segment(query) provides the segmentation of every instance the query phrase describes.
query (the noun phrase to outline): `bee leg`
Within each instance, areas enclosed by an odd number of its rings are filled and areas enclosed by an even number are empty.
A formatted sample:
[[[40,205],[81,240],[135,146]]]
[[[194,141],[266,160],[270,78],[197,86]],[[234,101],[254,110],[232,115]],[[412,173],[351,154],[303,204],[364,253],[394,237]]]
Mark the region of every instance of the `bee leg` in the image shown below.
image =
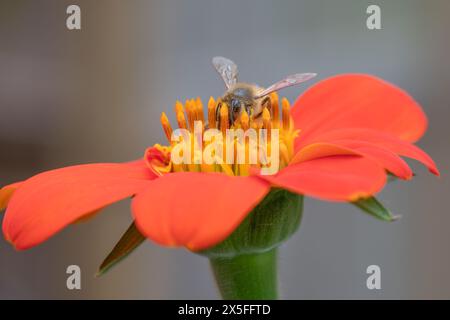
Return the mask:
[[[261,104],[263,108],[267,108],[270,113],[272,114],[272,101],[270,96],[266,96],[261,103]]]
[[[220,122],[221,124],[220,117],[220,110],[222,106],[222,102],[218,102],[216,108],[215,112],[216,122],[217,129],[221,130],[220,129]]]

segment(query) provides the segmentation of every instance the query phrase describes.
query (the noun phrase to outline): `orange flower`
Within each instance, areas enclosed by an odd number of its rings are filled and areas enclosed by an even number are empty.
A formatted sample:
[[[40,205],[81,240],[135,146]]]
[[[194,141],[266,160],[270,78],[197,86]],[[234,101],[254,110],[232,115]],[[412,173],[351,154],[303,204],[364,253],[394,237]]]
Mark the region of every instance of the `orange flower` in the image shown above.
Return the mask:
[[[174,164],[170,156],[177,143],[166,146],[155,145],[147,150],[143,160],[119,164],[107,163],[80,165],[44,172],[21,182],[4,187],[0,191],[0,208],[7,207],[3,223],[4,236],[18,249],[26,249],[44,241],[67,225],[94,213],[112,203],[133,196],[132,211],[137,227],[142,234],[159,244],[171,246],[184,246],[192,250],[201,250],[215,245],[231,234],[255,206],[265,197],[272,187],[280,187],[296,193],[333,201],[354,201],[374,195],[385,186],[386,171],[402,179],[412,179],[412,170],[400,156],[412,158],[422,162],[432,173],[439,175],[435,162],[424,152],[412,144],[426,132],[427,120],[419,105],[402,90],[373,76],[350,74],[332,77],[316,84],[299,97],[291,110],[287,100],[282,98],[280,118],[277,95],[272,95],[274,104],[272,112],[263,111],[262,122],[258,123],[245,113],[231,127],[263,129],[279,128],[280,171],[273,175],[261,175],[258,169],[265,166],[259,162],[253,167],[247,163],[233,164],[194,162],[190,164]],[[215,114],[216,101],[211,98],[208,104],[208,116],[204,118],[201,100],[188,100],[184,107],[180,102],[176,106],[176,116],[179,127],[193,130],[193,123],[208,118],[210,128],[219,128],[224,132],[228,124],[228,111],[225,105],[220,111],[220,124]],[[169,140],[173,131],[164,113],[160,121]]]

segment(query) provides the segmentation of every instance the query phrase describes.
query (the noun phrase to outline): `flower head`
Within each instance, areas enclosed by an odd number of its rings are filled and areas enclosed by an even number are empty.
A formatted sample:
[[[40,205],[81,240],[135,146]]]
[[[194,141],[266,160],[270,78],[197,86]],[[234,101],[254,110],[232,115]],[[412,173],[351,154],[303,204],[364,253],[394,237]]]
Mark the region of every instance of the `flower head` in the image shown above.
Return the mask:
[[[203,172],[207,173],[216,172],[223,173],[230,176],[245,176],[261,168],[263,172],[276,161],[277,170],[288,165],[294,155],[294,141],[299,131],[294,128],[293,120],[290,114],[290,103],[285,97],[281,101],[282,107],[281,118],[279,108],[279,99],[277,93],[273,93],[269,96],[271,101],[270,110],[265,106],[259,115],[249,114],[244,109],[238,116],[234,116],[235,120],[231,124],[229,115],[231,111],[226,103],[212,97],[208,100],[207,117],[203,114],[203,104],[199,98],[186,101],[185,106],[178,101],[175,105],[175,111],[178,127],[174,131],[165,113],[161,114],[161,124],[168,140],[168,146],[156,145],[147,149],[145,158],[151,169],[157,172]]]
[[[184,105],[176,103],[175,114],[178,127],[192,133],[175,141],[171,138],[175,132],[164,112],[160,120],[169,142],[166,146],[156,145],[146,150],[144,158],[133,162],[120,164],[110,163],[80,165],[45,172],[18,183],[0,189],[0,205],[7,208],[3,223],[3,231],[6,238],[18,249],[26,249],[42,242],[66,226],[116,201],[132,197],[132,211],[137,227],[142,234],[160,244],[170,246],[184,246],[192,250],[200,250],[212,247],[228,237],[266,196],[272,188],[282,188],[292,192],[331,201],[352,202],[373,196],[385,186],[387,172],[405,180],[412,179],[412,171],[401,156],[420,160],[433,174],[439,174],[434,162],[427,154],[413,144],[424,134],[427,124],[426,117],[418,104],[404,91],[373,76],[354,74],[347,74],[326,79],[313,86],[298,98],[291,109],[287,99],[280,100],[273,94],[273,109],[264,109],[260,119],[244,111],[231,125],[228,120],[229,110],[225,104],[218,110],[216,99],[210,98],[205,116],[201,99],[190,100]],[[266,130],[269,137],[278,129],[279,171],[271,175],[260,174],[269,164],[258,157],[254,164],[249,161],[251,150],[245,139],[223,139],[219,146],[244,153],[246,161],[226,163],[217,148],[208,154],[215,160],[209,163],[203,158],[204,152],[219,136],[214,137],[189,154],[190,163],[175,163],[173,154],[187,156],[185,147],[200,144],[194,133],[196,121],[200,123],[200,133],[215,128],[223,137],[228,129],[244,129]],[[267,139],[264,151],[271,155],[274,150],[272,140]],[[240,153],[234,152],[232,160]]]

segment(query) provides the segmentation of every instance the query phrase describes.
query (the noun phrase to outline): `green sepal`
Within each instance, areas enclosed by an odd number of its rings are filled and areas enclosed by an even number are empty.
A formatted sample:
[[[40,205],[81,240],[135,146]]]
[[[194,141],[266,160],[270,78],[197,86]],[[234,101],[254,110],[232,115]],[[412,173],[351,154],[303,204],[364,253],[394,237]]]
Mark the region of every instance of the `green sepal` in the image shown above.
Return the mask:
[[[397,220],[401,217],[399,216],[393,215],[387,208],[374,197],[369,197],[371,198],[361,199],[351,203],[353,204],[362,210],[376,218],[385,221],[389,221],[389,222]]]
[[[303,203],[303,196],[288,191],[283,189],[273,188],[268,194],[249,214],[240,225],[227,239],[213,247],[196,253],[212,258],[229,258],[244,254],[252,254],[265,252],[277,247],[291,236],[299,227],[302,215]]]
[[[102,275],[108,271],[112,267],[129,255],[133,251],[146,239],[139,231],[136,227],[135,223],[133,222],[117,243],[112,250],[104,260],[100,266],[98,271],[96,275],[97,277]]]

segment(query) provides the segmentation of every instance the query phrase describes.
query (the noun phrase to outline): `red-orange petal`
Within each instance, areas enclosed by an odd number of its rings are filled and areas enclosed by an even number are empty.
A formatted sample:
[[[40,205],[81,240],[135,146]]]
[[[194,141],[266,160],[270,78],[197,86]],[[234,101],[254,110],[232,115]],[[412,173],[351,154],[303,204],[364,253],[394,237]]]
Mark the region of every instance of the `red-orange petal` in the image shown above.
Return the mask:
[[[337,145],[329,142],[315,142],[305,146],[298,151],[291,160],[290,162],[291,166],[293,164],[330,156],[345,155],[359,155],[355,150],[351,150],[342,146]]]
[[[436,175],[440,175],[438,168],[432,158],[426,153],[418,147],[408,142],[400,140],[400,139],[392,135],[368,129],[350,128],[346,129],[336,130],[321,134],[311,139],[311,143],[322,142],[344,145],[350,146],[353,143],[368,143],[376,145],[384,149],[390,150],[393,153],[419,161],[428,168],[430,172]],[[300,148],[304,148],[301,145]]]
[[[270,185],[257,177],[238,177],[215,173],[180,172],[165,175],[151,182],[145,190],[141,192],[133,199],[132,208],[137,227],[147,237],[159,244],[169,246],[183,246],[195,251],[210,247],[220,242],[233,232],[248,214],[264,197],[269,191]]]
[[[291,162],[291,164],[297,163],[327,156],[351,154],[363,156],[373,160],[393,174],[402,179],[411,179],[413,175],[412,170],[406,162],[397,155],[389,150],[373,144],[363,141],[338,141],[340,142],[333,143],[327,142],[313,143],[301,149],[294,157]]]
[[[9,201],[12,196],[17,189],[23,182],[16,182],[5,186],[0,189],[0,210],[2,210],[6,208]]]
[[[155,176],[145,165],[144,161],[138,161],[127,164],[106,163],[79,165],[43,172],[23,182],[10,199],[3,222],[3,231],[6,239],[12,243],[17,249],[26,249],[41,243],[66,226],[84,216],[115,202],[134,195],[145,187]]]
[[[386,174],[384,169],[376,162],[364,157],[349,155],[341,155],[320,158],[290,165],[286,167],[275,175],[260,176],[276,186],[301,194],[318,198],[323,200],[336,201],[354,201],[360,198],[368,197],[373,195],[381,190],[385,184],[386,180]]]
[[[361,74],[345,74],[329,78],[320,82],[307,90],[304,94],[300,96],[294,104],[291,112],[296,128],[301,129],[300,140],[307,144],[310,138],[314,136],[330,130],[349,128],[367,128],[391,134],[405,141],[413,142],[419,139],[425,132],[427,125],[427,119],[420,106],[404,91],[393,85],[373,76]]]

